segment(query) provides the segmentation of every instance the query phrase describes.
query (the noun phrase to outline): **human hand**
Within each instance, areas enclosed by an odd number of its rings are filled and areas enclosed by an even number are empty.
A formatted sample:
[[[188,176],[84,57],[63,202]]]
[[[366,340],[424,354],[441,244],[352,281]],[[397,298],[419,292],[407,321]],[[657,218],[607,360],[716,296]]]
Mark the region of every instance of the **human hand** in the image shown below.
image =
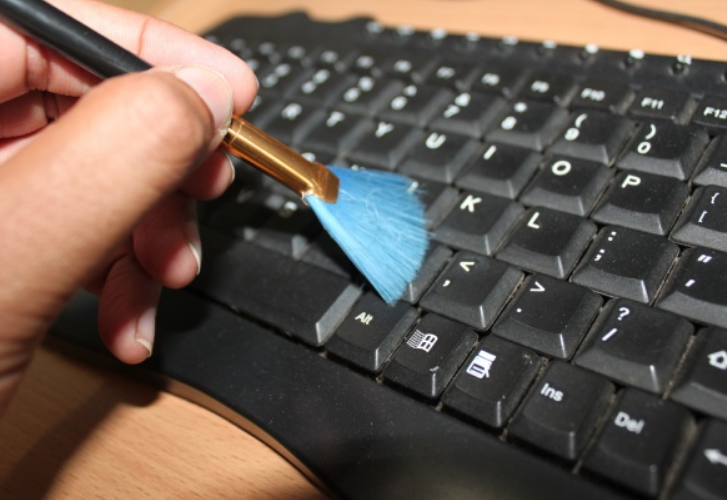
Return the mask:
[[[242,114],[250,106],[256,91],[255,76],[241,60],[223,49],[165,23],[113,7],[84,0],[54,0],[55,5],[160,68],[99,82],[97,78],[22,36],[0,23],[0,66],[6,70],[0,81],[0,240],[0,410],[1,416],[34,350],[55,317],[78,288],[84,287],[100,295],[98,330],[111,352],[125,363],[138,363],[151,355],[157,299],[162,286],[175,288],[187,285],[199,272],[201,252],[193,201],[218,196],[231,184],[235,172],[226,156],[217,149],[231,112]]]

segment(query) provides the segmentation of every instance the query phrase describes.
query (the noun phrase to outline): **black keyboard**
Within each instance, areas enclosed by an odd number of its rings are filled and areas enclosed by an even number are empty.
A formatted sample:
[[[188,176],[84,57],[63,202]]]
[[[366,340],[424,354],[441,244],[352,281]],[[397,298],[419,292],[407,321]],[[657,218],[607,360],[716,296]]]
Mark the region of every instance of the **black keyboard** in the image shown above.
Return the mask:
[[[240,163],[234,186],[221,199],[200,206],[205,260],[202,273],[188,290],[164,293],[154,356],[136,372],[167,381],[169,389],[209,407],[268,441],[336,497],[350,499],[494,499],[727,498],[727,63],[575,47],[385,27],[367,18],[328,24],[293,14],[274,18],[235,18],[211,31],[206,37],[240,55],[257,71],[261,89],[247,119],[321,163],[402,172],[420,184],[433,241],[421,271],[396,306],[385,306],[323,231],[310,211],[292,194]],[[95,328],[95,300],[82,295],[67,309],[54,329],[55,335],[101,351]]]

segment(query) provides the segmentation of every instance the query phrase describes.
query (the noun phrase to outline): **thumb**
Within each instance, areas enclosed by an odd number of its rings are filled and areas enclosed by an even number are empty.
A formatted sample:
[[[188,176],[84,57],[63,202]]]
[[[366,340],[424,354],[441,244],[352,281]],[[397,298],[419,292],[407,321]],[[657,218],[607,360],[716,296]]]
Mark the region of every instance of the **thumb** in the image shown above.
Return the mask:
[[[35,137],[0,168],[0,268],[4,277],[0,295],[0,411],[30,358],[32,350],[64,304],[121,242],[125,240],[145,214],[165,196],[175,190],[218,144],[232,113],[232,93],[226,80],[214,71],[198,67],[181,67],[122,76],[102,83],[78,101],[70,111]]]

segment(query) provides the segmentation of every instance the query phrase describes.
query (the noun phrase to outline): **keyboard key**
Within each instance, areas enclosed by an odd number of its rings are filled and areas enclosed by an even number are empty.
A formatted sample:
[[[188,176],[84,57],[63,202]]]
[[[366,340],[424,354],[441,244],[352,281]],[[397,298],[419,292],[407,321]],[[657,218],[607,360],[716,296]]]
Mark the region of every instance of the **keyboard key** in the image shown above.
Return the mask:
[[[700,331],[686,361],[680,376],[671,393],[671,399],[696,410],[721,419],[727,420],[727,359],[727,330],[710,327]]]
[[[666,284],[656,304],[656,306],[704,323],[727,328],[727,296],[724,292],[727,288],[727,254],[704,248],[694,248],[684,252]]]
[[[292,100],[303,102],[307,102],[323,106],[330,105],[342,89],[350,86],[356,81],[356,77],[350,74],[343,74],[335,72],[333,69],[321,68],[311,74],[293,89],[290,96]]]
[[[527,77],[526,72],[513,66],[508,65],[498,61],[484,61],[482,64],[483,69],[480,74],[475,80],[472,87],[472,91],[478,91],[494,93],[501,95],[508,99],[512,98],[523,86]]]
[[[613,296],[628,298],[640,302],[651,303],[678,252],[678,247],[673,243],[661,237],[624,228],[610,226],[603,228],[575,271],[571,280],[576,283]]]
[[[723,187],[727,187],[727,135],[720,135],[713,140],[708,147],[699,163],[696,174],[693,179],[694,184],[699,185],[713,185]]]
[[[498,96],[481,93],[464,92],[455,96],[446,106],[431,122],[430,128],[438,131],[455,133],[478,139],[482,136],[493,121],[504,109],[506,102]]]
[[[510,417],[537,374],[542,359],[530,350],[493,336],[488,336],[477,345],[442,398],[445,407],[494,428],[502,428]]]
[[[418,84],[420,84],[427,80],[437,66],[437,60],[429,53],[408,51],[399,49],[395,51],[393,55],[389,56],[379,67],[383,73],[397,79],[403,79]]]
[[[533,99],[542,100],[556,104],[562,107],[566,107],[578,90],[575,79],[571,76],[563,74],[554,74],[539,72],[532,75],[526,80],[522,90],[518,97],[522,99]]]
[[[690,177],[698,161],[709,141],[709,137],[706,132],[690,127],[682,126],[669,122],[651,120],[641,124],[637,133],[617,163],[617,167],[626,170],[633,170],[685,180]]]
[[[430,313],[423,317],[399,348],[390,362],[383,371],[384,378],[417,393],[426,398],[437,398],[442,392],[477,341],[477,335],[466,326]]]
[[[496,144],[492,143],[485,146],[462,170],[456,180],[456,185],[463,189],[470,189],[511,199],[515,199],[534,173],[542,159],[541,155],[530,150],[506,144]]]
[[[358,276],[358,271],[348,257],[336,242],[332,239],[328,233],[324,231],[308,245],[300,260],[352,280]]]
[[[421,268],[417,276],[406,288],[401,300],[414,304],[418,301],[447,263],[452,255],[452,251],[441,245],[432,244],[428,250]]]
[[[694,193],[687,208],[678,221],[672,234],[673,240],[693,246],[702,246],[727,252],[727,188],[712,186],[705,186],[697,189]]]
[[[274,65],[264,72],[258,72],[258,76],[260,89],[270,92],[274,92],[282,96],[286,96],[289,93],[301,82],[310,76],[311,71],[297,64],[286,62],[281,62]]]
[[[503,263],[490,258],[466,252],[459,252],[452,260],[421,300],[419,305],[424,309],[469,325],[480,332],[490,327],[510,295],[522,278],[522,272]]]
[[[370,164],[390,170],[395,168],[414,144],[423,136],[423,132],[410,126],[386,121],[378,121],[372,132],[364,135],[360,142],[349,155],[352,162],[360,162],[364,164]]]
[[[264,223],[251,231],[248,239],[256,244],[295,259],[299,259],[310,243],[321,231],[321,226],[312,210],[299,199],[287,198],[279,209],[274,212]]]
[[[597,438],[595,445],[585,456],[584,467],[639,493],[650,496],[656,496],[660,491],[674,456],[693,421],[685,409],[673,403],[634,389],[626,389],[621,393],[616,407]]]
[[[404,174],[420,177],[442,183],[451,184],[455,177],[465,164],[477,151],[480,147],[479,142],[462,135],[438,132],[431,132],[413,145],[406,157],[397,170]]]
[[[588,78],[582,83],[581,87],[571,104],[571,108],[576,109],[582,107],[593,108],[611,112],[611,113],[622,114],[633,99],[634,93],[626,82],[614,80],[605,80]]]
[[[541,275],[535,275],[528,278],[513,301],[506,308],[492,330],[497,335],[554,357],[568,359],[572,356],[600,308],[602,300],[599,295],[585,288]]]
[[[426,227],[430,229],[438,224],[456,203],[459,197],[459,192],[454,188],[445,184],[428,180],[413,178],[416,184],[420,200],[425,208]]]
[[[671,120],[677,123],[683,123],[694,108],[695,104],[693,99],[688,92],[658,88],[643,88],[638,95],[629,109],[629,113],[633,116],[637,117],[652,118]]]
[[[684,203],[689,193],[687,185],[673,178],[643,173],[621,172],[614,180],[609,189],[593,212],[592,219],[599,223],[619,225],[659,235],[666,235],[669,231]]]
[[[723,497],[727,487],[727,423],[711,419],[706,421],[701,430],[697,443],[691,450],[686,466],[677,482],[671,497],[674,500],[715,500]]]
[[[661,394],[672,377],[679,361],[694,330],[694,326],[681,317],[631,301],[620,299],[610,303],[592,329],[575,359],[575,364],[602,374],[626,385],[636,387],[657,394]]]
[[[325,345],[327,351],[373,373],[379,372],[397,348],[416,320],[418,315],[415,309],[404,302],[397,302],[394,306],[390,306],[382,300],[374,292],[368,292],[356,303],[330,340]]]
[[[262,92],[259,92],[256,96],[250,109],[245,113],[244,118],[258,127],[262,128],[266,127],[267,123],[275,117],[283,107],[278,98],[270,94]]]
[[[453,95],[452,91],[432,86],[410,84],[403,88],[401,92],[392,99],[383,109],[380,114],[381,118],[385,120],[390,120],[413,125],[425,126],[437,114],[442,110],[451,99]]]
[[[542,273],[562,279],[569,275],[596,231],[596,226],[590,221],[577,216],[544,208],[533,208],[526,213],[498,254],[497,258],[530,271]]]
[[[714,132],[722,133],[727,127],[727,100],[723,96],[707,95],[700,102],[692,118],[692,123],[703,126]]]
[[[440,86],[446,86],[458,91],[467,91],[471,86],[473,81],[477,78],[479,70],[477,66],[469,63],[462,63],[447,61],[442,63],[438,63],[429,76],[427,83]]]
[[[486,140],[493,142],[501,142],[534,150],[541,151],[552,142],[567,122],[568,114],[565,110],[553,104],[535,101],[518,101],[508,110],[500,121],[486,133]]]
[[[267,125],[266,129],[268,133],[284,144],[289,145],[296,145],[315,123],[317,123],[325,116],[325,112],[317,106],[303,103],[293,102],[288,102]]]
[[[448,244],[457,248],[470,250],[485,255],[493,255],[497,250],[523,210],[519,204],[506,199],[482,193],[471,191],[465,191],[453,209],[436,228],[433,237],[437,241]]]
[[[599,111],[588,110],[576,113],[572,118],[570,123],[553,145],[548,149],[549,153],[562,155],[594,161],[610,166],[622,148],[624,143],[629,139],[635,127],[633,122],[629,119],[621,116]]]
[[[333,106],[344,111],[370,116],[376,115],[380,109],[384,107],[389,101],[403,89],[405,83],[398,81],[384,78],[376,79],[370,76],[360,76],[357,81],[344,89],[332,100]]]
[[[583,216],[588,214],[605,188],[610,178],[613,174],[612,170],[600,164],[584,160],[555,156],[549,158],[535,178],[522,195],[520,201],[526,205],[545,207],[560,211]]]
[[[320,116],[316,122],[302,138],[303,147],[313,148],[330,154],[336,157],[344,154],[365,135],[370,133],[375,128],[372,120],[366,119],[337,110],[331,110],[325,115]]]
[[[248,242],[236,241],[210,231],[203,231],[202,240],[206,258],[201,274],[192,285],[194,289],[230,307],[241,314],[246,314],[288,333],[312,345],[318,346],[324,344],[332,334],[361,294],[359,287],[352,284],[344,277],[266,249]]]
[[[569,461],[574,461],[580,454],[594,430],[597,420],[606,409],[610,398],[614,391],[613,385],[604,378],[597,375],[559,361],[553,361],[541,379],[534,385],[520,410],[516,414],[509,428],[509,435],[527,442]]]

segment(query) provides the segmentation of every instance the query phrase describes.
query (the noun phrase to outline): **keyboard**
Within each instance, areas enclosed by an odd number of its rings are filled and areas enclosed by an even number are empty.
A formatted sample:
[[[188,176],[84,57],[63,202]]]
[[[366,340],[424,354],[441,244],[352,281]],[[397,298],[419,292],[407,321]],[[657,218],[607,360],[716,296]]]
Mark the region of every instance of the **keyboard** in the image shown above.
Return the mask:
[[[199,206],[205,259],[201,275],[188,289],[163,293],[154,357],[130,371],[207,407],[265,440],[337,499],[615,499],[620,498],[727,499],[727,63],[581,47],[384,26],[370,19],[325,23],[294,13],[273,18],[232,18],[205,35],[245,59],[259,76],[260,94],[245,118],[310,158],[323,163],[404,173],[420,188],[433,241],[420,272],[396,305],[382,303],[297,197],[240,162],[234,184],[222,198]],[[53,327],[52,335],[93,352],[104,352],[95,330],[95,298],[79,294]]]

